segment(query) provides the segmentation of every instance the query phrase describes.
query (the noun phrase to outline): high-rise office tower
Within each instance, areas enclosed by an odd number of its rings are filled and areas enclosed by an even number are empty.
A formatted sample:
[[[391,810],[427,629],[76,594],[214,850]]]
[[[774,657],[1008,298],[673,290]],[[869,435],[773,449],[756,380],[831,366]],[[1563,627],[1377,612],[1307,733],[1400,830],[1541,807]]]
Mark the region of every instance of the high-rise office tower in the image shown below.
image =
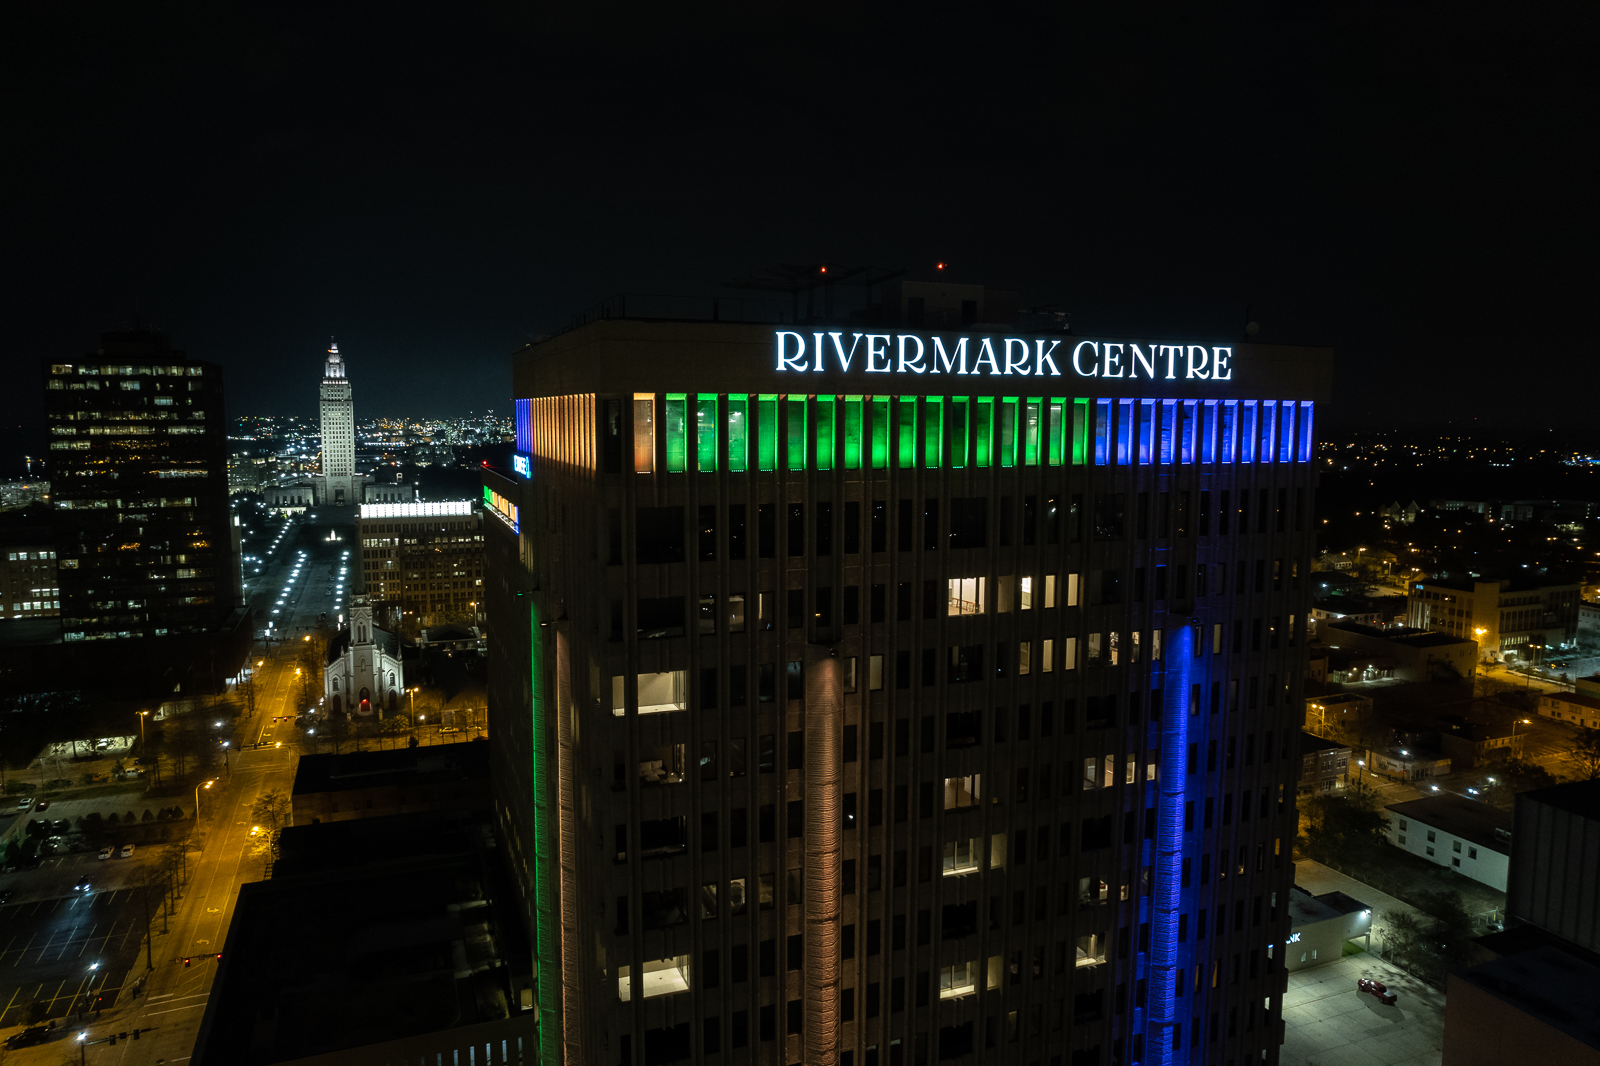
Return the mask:
[[[100,347],[75,364],[43,363],[63,635],[66,641],[203,634],[216,630],[239,603],[239,572],[228,498],[226,429],[221,368],[172,349],[166,336],[146,329],[103,333]]]
[[[325,505],[343,506],[359,504],[362,479],[357,477],[355,466],[355,427],[351,384],[336,344],[330,344],[320,391],[321,475],[318,483],[322,491],[318,502]]]
[[[1313,415],[1329,384],[1329,350],[1092,339],[973,326],[947,331],[603,319],[528,346],[514,360],[518,451],[511,474],[486,473],[488,607],[495,626],[489,684],[498,813],[527,896],[537,971],[525,977],[546,1053],[583,1063],[732,1062],[896,1066],[946,1061],[1060,1064],[1276,1062],[1279,1046],[1313,507]]]

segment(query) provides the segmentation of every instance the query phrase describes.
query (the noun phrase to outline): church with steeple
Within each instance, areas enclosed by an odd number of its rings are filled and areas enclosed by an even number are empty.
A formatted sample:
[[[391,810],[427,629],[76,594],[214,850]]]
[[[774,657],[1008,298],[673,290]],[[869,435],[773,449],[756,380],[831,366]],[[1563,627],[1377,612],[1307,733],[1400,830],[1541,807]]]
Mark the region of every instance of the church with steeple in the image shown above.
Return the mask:
[[[405,683],[400,643],[396,634],[374,627],[370,597],[358,593],[351,600],[348,626],[329,643],[325,668],[325,706],[335,713],[381,717],[382,711],[398,710]]]

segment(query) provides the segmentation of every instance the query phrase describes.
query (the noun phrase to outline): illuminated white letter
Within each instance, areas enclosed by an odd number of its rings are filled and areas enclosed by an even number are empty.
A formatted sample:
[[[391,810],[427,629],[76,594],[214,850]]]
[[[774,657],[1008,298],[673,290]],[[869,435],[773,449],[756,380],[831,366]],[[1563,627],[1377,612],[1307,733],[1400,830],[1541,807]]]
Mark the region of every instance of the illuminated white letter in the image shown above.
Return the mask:
[[[777,371],[789,369],[803,371],[807,369],[805,358],[806,345],[803,335],[790,331],[777,331]],[[791,356],[785,354],[785,338],[793,338],[797,343],[797,351]]]
[[[925,348],[922,339],[914,335],[902,334],[898,336],[898,359],[897,372],[904,372],[908,369],[919,374],[926,372],[922,363]],[[907,341],[914,343],[916,347],[915,359],[907,358]]]
[[[1034,372],[1036,377],[1044,374],[1044,366],[1049,363],[1051,376],[1061,376],[1059,370],[1053,360],[1052,353],[1059,344],[1059,340],[1051,340],[1049,350],[1045,349],[1043,340],[1036,340],[1037,363]]]
[[[1000,372],[997,358],[990,338],[985,337],[980,342],[978,355],[974,362],[973,373],[977,373],[980,366],[987,362],[990,368],[989,373],[997,376]]]
[[[951,353],[946,353],[940,337],[936,336],[933,339],[933,355],[931,373],[941,373],[941,367],[945,373],[967,374],[966,364],[968,337],[960,337]]]
[[[867,334],[866,338],[868,343],[866,372],[891,372],[891,367],[889,363],[888,346],[890,339],[890,335],[875,335]],[[880,366],[875,363],[880,356],[884,361],[884,365]]]
[[[1099,347],[1098,342],[1088,341],[1080,341],[1074,348],[1072,356],[1072,365],[1075,371],[1079,376],[1090,377],[1099,376]],[[1087,346],[1094,355],[1093,369],[1089,371],[1084,371],[1081,366],[1080,357],[1082,350]]]
[[[1231,347],[1212,347],[1213,360],[1211,380],[1231,380],[1232,373],[1231,362],[1233,351]]]
[[[1175,358],[1183,352],[1183,345],[1162,345],[1159,352],[1167,358],[1167,380],[1173,380],[1175,376]]]
[[[842,334],[838,332],[833,332],[828,334],[832,339],[838,359],[842,369],[847,372],[850,367],[850,362],[863,335],[859,333],[854,333],[852,347],[847,355],[842,346]]]
[[[1139,367],[1143,365],[1148,378],[1154,379],[1156,375],[1154,365],[1156,354],[1156,349],[1153,345],[1148,357],[1138,344],[1134,343],[1129,345],[1131,349],[1131,355],[1129,373],[1129,378],[1136,378]]]
[[[1014,372],[1023,375],[1028,375],[1030,371],[1028,366],[1029,358],[1029,348],[1026,340],[1015,338],[1005,338],[1004,344],[1006,355],[1006,367],[1004,372],[1007,376]],[[1013,357],[1013,345],[1020,349],[1020,359]]]
[[[1187,363],[1186,378],[1195,378],[1206,379],[1209,359],[1205,346],[1190,345],[1187,349]]]
[[[823,338],[825,334],[821,332],[813,333],[814,340],[813,349],[815,357],[815,364],[812,369],[821,373],[824,369],[824,364],[825,350],[823,344]]]
[[[1119,378],[1124,376],[1121,361],[1123,344],[1119,342],[1107,342],[1102,349],[1103,368],[1101,376],[1107,378]]]

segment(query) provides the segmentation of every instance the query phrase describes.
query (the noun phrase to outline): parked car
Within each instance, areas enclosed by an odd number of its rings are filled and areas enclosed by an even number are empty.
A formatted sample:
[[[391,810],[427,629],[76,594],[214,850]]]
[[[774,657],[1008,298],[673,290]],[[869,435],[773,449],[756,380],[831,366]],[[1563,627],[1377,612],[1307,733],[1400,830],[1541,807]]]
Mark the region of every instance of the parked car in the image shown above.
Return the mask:
[[[90,888],[90,882],[86,876],[81,878],[74,884],[74,891],[87,892]]]
[[[1397,998],[1396,994],[1388,991],[1384,983],[1375,979],[1363,978],[1358,980],[1358,991],[1372,995],[1385,1005],[1394,1005]]]
[[[42,812],[47,810],[49,806],[49,800],[40,800],[34,808],[36,812]]]
[[[14,1049],[37,1045],[45,1041],[53,1029],[53,1025],[32,1026],[19,1032],[6,1039],[3,1046],[8,1049]]]
[[[111,858],[115,849],[110,846],[105,846],[100,849],[98,853],[98,859],[103,860],[107,860]]]
[[[22,812],[30,811],[35,799],[31,797],[27,797],[19,800],[15,809]]]
[[[63,834],[68,832],[72,829],[69,820],[65,819],[58,819],[52,822],[52,831],[57,834]]]
[[[120,857],[125,859],[131,857],[134,853],[135,849],[135,845],[130,843],[123,846],[120,851]]]
[[[15,890],[7,888],[8,889],[0,889],[0,905],[8,904],[14,897]]]

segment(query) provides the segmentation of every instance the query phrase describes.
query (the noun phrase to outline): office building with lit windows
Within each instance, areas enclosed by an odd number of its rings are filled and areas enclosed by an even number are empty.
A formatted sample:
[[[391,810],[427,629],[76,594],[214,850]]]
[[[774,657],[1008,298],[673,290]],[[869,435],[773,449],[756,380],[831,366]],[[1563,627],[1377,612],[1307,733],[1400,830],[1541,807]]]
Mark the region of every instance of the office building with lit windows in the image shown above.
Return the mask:
[[[486,596],[494,625],[489,684],[497,819],[526,896],[536,969],[519,977],[549,1060],[626,1065],[671,1062],[921,1066],[932,1062],[1089,1064],[1277,1062],[1285,972],[1312,536],[1314,417],[1327,394],[1332,353],[1324,349],[1110,340],[1009,332],[1005,325],[913,332],[844,326],[612,319],[589,322],[523,348],[514,359],[517,450],[512,471],[486,471]]]
[[[100,348],[75,364],[45,363],[44,374],[64,639],[70,641],[212,632],[240,602],[240,576],[227,488],[226,435],[221,368],[172,349],[164,334],[144,330],[104,333]]]

